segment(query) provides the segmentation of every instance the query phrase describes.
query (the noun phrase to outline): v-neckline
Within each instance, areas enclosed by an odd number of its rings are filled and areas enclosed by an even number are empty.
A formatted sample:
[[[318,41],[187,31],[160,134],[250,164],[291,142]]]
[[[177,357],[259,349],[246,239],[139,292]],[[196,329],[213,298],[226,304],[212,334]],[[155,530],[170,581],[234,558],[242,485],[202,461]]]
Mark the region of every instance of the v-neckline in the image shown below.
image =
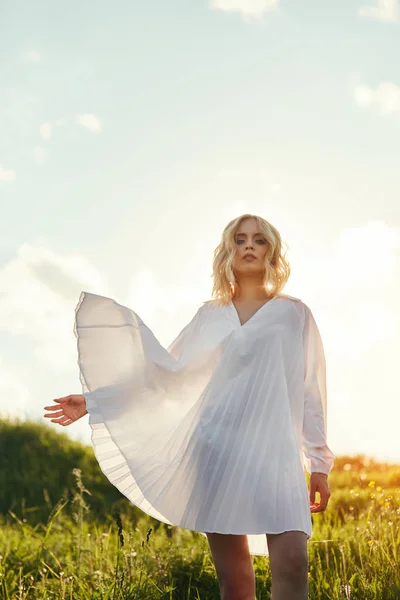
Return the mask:
[[[266,302],[246,321],[242,324],[240,320],[239,314],[232,300],[230,301],[229,306],[231,306],[234,312],[239,323],[240,327],[243,327],[256,317],[256,316],[264,307],[272,302],[276,299],[280,297],[279,294]]]

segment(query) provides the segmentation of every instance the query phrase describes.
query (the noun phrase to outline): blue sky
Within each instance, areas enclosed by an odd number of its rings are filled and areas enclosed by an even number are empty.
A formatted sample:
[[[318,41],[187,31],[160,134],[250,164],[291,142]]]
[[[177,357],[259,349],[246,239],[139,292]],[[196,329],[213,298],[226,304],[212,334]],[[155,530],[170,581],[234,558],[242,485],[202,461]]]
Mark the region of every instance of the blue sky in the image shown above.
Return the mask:
[[[212,253],[228,220],[244,212],[258,213],[276,226],[287,244],[292,274],[284,291],[302,299],[313,311],[323,336],[328,366],[328,441],[335,454],[363,452],[387,460],[400,461],[396,423],[400,415],[396,378],[399,352],[400,188],[400,10],[397,0],[321,3],[316,1],[246,0],[119,2],[54,3],[41,1],[31,5],[25,0],[6,6],[0,28],[0,201],[3,215],[0,242],[0,412],[42,420],[42,407],[55,397],[81,392],[76,361],[76,343],[72,331],[74,310],[81,290],[108,295],[135,310],[166,346],[210,295]],[[90,441],[87,417],[63,430],[72,437]]]

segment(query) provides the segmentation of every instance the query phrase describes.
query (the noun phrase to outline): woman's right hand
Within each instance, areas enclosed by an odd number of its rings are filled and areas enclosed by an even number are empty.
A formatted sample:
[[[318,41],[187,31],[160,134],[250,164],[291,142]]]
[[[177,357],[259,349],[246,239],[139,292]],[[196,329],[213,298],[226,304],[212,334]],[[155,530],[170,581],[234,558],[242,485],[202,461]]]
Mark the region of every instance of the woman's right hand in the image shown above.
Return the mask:
[[[63,426],[66,426],[77,420],[87,414],[85,396],[81,395],[69,395],[65,397],[54,399],[55,405],[43,407],[45,410],[52,411],[49,413],[44,415],[45,418],[51,418],[52,422],[57,423]]]

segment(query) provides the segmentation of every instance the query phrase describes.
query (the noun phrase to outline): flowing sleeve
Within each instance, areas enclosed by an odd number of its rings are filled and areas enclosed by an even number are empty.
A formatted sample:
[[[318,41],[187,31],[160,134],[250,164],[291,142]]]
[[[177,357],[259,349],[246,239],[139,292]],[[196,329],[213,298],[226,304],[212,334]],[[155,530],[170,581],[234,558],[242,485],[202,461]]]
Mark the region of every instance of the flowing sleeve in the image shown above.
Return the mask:
[[[204,319],[204,307],[201,305],[191,320],[179,333],[175,339],[171,342],[167,348],[167,350],[171,356],[173,356],[176,360],[180,360],[183,355],[187,345],[195,342],[196,338],[199,334],[202,328]]]
[[[302,443],[305,467],[308,473],[320,472],[328,475],[333,468],[335,456],[327,444],[327,400],[326,377],[326,364],[324,350],[321,336],[311,310],[305,305],[305,317],[303,333],[304,361],[304,411]]]
[[[154,446],[156,438],[159,444],[191,408],[207,383],[209,374],[203,367],[204,359],[200,333],[203,329],[204,311],[200,308],[167,349],[162,345],[136,312],[110,298],[82,291],[75,313],[74,331],[77,342],[79,374],[94,439],[99,438],[98,445],[99,453],[106,448],[105,439],[117,440],[128,445],[132,451]]]

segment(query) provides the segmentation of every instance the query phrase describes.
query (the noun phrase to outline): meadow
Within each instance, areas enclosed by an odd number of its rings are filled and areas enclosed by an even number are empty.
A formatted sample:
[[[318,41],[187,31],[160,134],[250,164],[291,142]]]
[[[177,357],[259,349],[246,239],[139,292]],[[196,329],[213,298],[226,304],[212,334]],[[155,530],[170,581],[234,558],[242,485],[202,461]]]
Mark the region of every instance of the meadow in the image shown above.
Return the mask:
[[[91,448],[70,440],[67,435],[42,424],[8,419],[0,421],[0,450],[2,458],[0,476],[0,598],[10,600],[40,599],[113,600],[217,600],[220,596],[214,567],[207,539],[198,533],[164,524],[148,516],[132,505],[108,481],[98,466]],[[400,466],[380,463],[362,455],[336,457],[335,466],[329,477],[331,496],[326,512],[312,514],[313,536],[309,541],[309,600],[400,600],[399,552],[400,538]],[[253,556],[257,585],[256,600],[271,599],[271,575],[268,557]]]

